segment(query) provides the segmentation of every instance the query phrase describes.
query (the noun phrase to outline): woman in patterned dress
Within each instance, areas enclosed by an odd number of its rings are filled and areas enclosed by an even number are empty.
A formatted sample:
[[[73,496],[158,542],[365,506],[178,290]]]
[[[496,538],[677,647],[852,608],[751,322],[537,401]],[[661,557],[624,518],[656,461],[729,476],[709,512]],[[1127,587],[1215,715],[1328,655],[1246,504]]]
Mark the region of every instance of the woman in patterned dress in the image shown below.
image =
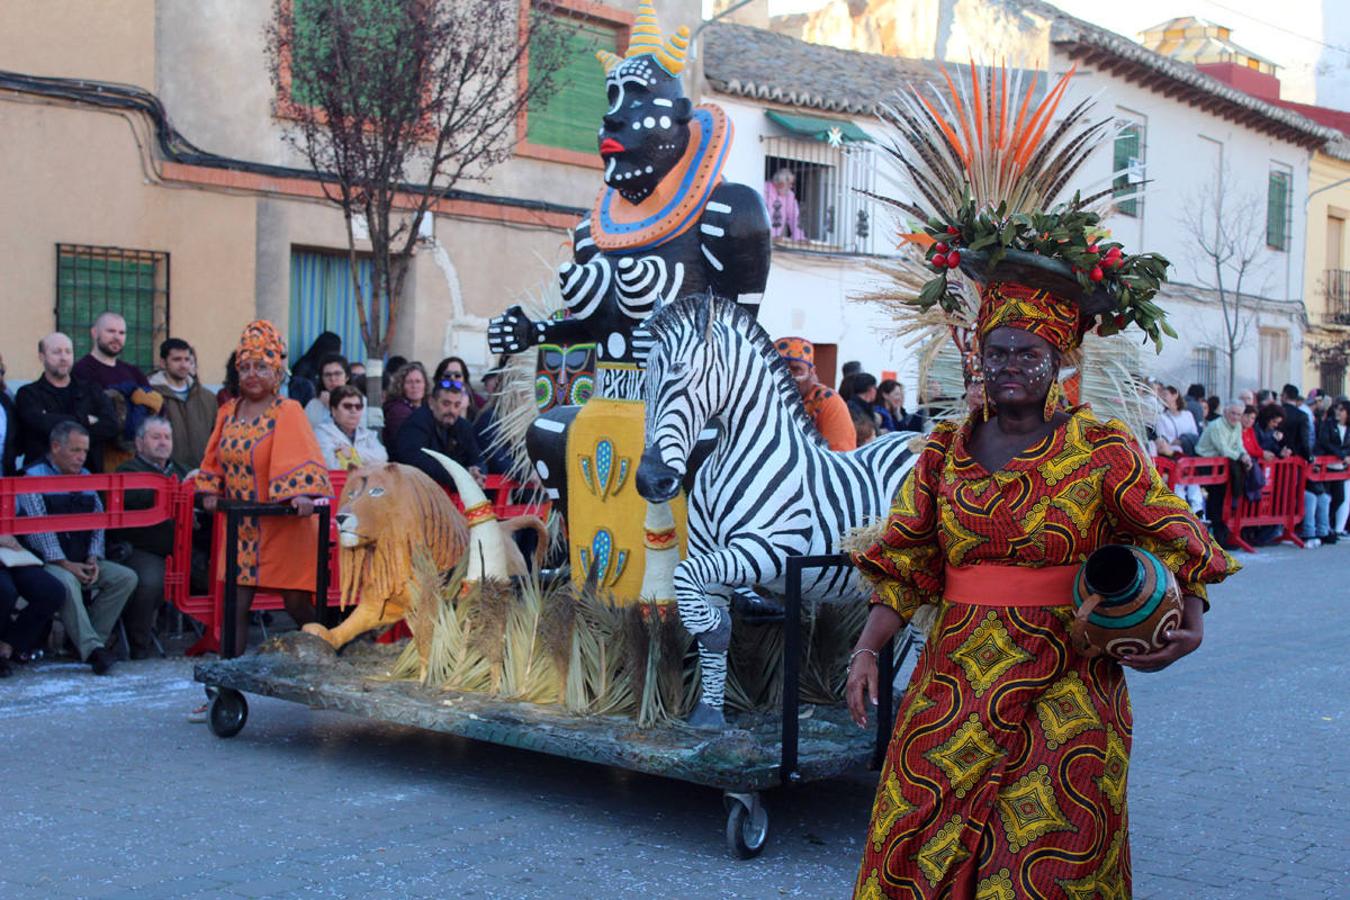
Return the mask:
[[[1132,724],[1122,665],[1110,657],[1085,658],[1070,644],[1071,578],[1089,553],[1109,543],[1136,543],[1156,554],[1176,575],[1184,596],[1184,619],[1161,650],[1127,660],[1136,671],[1157,671],[1196,649],[1202,640],[1207,584],[1219,581],[1238,568],[1141,454],[1121,422],[1099,422],[1086,407],[1063,408],[1057,400],[1060,357],[1079,343],[1082,327],[1074,303],[1016,284],[989,284],[981,304],[977,345],[987,403],[960,424],[942,423],[930,435],[915,469],[898,494],[880,540],[853,559],[875,590],[869,618],[850,665],[847,694],[853,718],[865,726],[868,700],[877,702],[877,653],[921,605],[934,604],[938,613],[919,667],[905,697],[881,775],[855,891],[856,897],[1128,897],[1131,892],[1125,785]]]
[[[249,613],[256,590],[280,593],[288,613],[300,626],[315,620],[314,604],[317,558],[317,522],[311,517],[315,498],[332,494],[324,458],[302,407],[296,402],[279,396],[285,357],[284,344],[272,323],[260,319],[246,327],[235,355],[241,394],[221,407],[196,481],[207,511],[214,511],[218,498],[269,503],[290,502],[297,517],[244,518],[239,527],[235,655],[243,652],[247,641]]]

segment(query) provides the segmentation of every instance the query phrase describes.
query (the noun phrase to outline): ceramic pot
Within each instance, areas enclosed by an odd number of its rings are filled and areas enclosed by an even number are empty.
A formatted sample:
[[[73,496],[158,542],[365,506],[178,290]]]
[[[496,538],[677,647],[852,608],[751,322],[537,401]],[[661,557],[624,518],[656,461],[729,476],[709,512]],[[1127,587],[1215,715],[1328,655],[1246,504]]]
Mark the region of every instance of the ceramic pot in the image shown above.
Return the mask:
[[[1181,593],[1174,576],[1154,555],[1139,547],[1127,545],[1109,545],[1096,550],[1083,564],[1075,581],[1073,598],[1077,611],[1069,632],[1077,650],[1087,656],[1105,654],[1118,659],[1159,649],[1165,642],[1163,633],[1181,626],[1183,606]]]

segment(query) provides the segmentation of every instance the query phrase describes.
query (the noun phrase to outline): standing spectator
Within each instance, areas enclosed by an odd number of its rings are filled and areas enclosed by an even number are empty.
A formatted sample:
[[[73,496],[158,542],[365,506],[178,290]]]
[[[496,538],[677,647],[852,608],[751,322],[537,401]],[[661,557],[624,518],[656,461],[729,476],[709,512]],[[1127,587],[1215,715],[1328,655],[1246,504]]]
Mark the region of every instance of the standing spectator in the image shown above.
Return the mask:
[[[870,374],[861,372],[849,376],[841,390],[841,395],[847,404],[853,417],[865,416],[872,419],[878,430],[894,430],[893,426],[888,429],[887,424],[890,420],[889,414],[883,419],[877,406],[877,379]]]
[[[1222,413],[1222,404],[1219,396],[1209,396],[1205,402],[1206,407],[1205,420],[1205,425],[1221,417]],[[1243,403],[1244,409],[1250,404]]]
[[[855,360],[844,362],[841,371],[841,379],[846,379],[863,371],[862,363]]]
[[[905,407],[905,390],[903,384],[890,378],[881,382],[878,389],[879,398],[895,425],[895,430],[903,431],[922,432],[924,424],[922,416],[917,413],[910,414]]]
[[[1260,389],[1256,395],[1258,410],[1267,406],[1279,404],[1279,399],[1272,390],[1264,389]]]
[[[436,383],[429,401],[417,409],[400,428],[391,455],[394,461],[419,468],[443,486],[453,487],[453,483],[444,468],[428,454],[421,452],[425,448],[434,450],[452,459],[467,469],[478,481],[483,479],[484,461],[473,426],[465,416],[469,401],[463,382],[447,378]]]
[[[367,394],[366,368],[364,364],[358,361],[352,361],[348,363],[349,378],[349,382],[359,390],[363,396]]]
[[[89,442],[86,464],[91,471],[101,472],[104,446],[118,438],[118,427],[112,404],[96,385],[72,377],[73,346],[68,336],[54,331],[38,343],[39,358],[43,368],[43,375],[18,390],[15,402],[22,429],[21,447],[26,465],[41,461],[47,455],[52,429],[61,422],[75,422],[88,432]]]
[[[855,414],[852,418],[855,430],[856,445],[860,448],[875,440],[877,436],[877,427],[871,416]]]
[[[232,400],[236,399],[240,396],[239,389],[239,377],[235,352],[231,352],[226,363],[225,378],[221,388],[216,395],[217,405],[222,407]]]
[[[382,377],[382,393],[386,394],[389,392],[394,376],[400,370],[409,363],[406,357],[399,355],[394,355],[389,357],[385,365]]]
[[[1304,403],[1298,387],[1292,384],[1286,384],[1281,391],[1281,404],[1285,412],[1284,429],[1292,454],[1310,460],[1313,442],[1313,417],[1311,411]]]
[[[1185,403],[1185,409],[1190,412],[1198,430],[1203,430],[1205,423],[1209,420],[1208,415],[1209,411],[1206,404],[1206,392],[1204,386],[1199,384],[1190,384],[1187,389]],[[1218,403],[1216,398],[1216,408]]]
[[[109,673],[115,658],[106,648],[112,630],[137,584],[134,571],[105,559],[105,535],[102,529],[90,531],[52,532],[27,535],[23,542],[44,562],[45,570],[63,583],[64,595],[60,615],[67,632],[81,659],[89,663],[96,675]],[[79,423],[63,420],[52,427],[48,455],[26,469],[27,476],[89,475],[84,465],[90,447],[89,432]],[[20,514],[34,517],[104,511],[99,495],[94,490],[44,494],[20,494],[18,500]],[[83,594],[88,591],[93,598],[87,605]]]
[[[99,315],[90,331],[92,347],[89,353],[76,362],[72,370],[72,377],[98,385],[110,398],[117,413],[120,445],[104,449],[113,455],[103,461],[103,466],[111,470],[129,455],[122,449],[130,443],[140,422],[148,416],[160,414],[164,397],[151,388],[148,378],[138,367],[119,358],[126,344],[126,321],[121,315],[111,311],[105,311]]]
[[[1350,401],[1342,399],[1333,405],[1319,432],[1316,447],[1318,455],[1339,457],[1339,463],[1332,464],[1343,471],[1350,462]],[[1330,505],[1329,514],[1331,543],[1336,543],[1340,529],[1342,509],[1347,499],[1344,480],[1329,483]]]
[[[478,414],[486,404],[486,398],[473,390],[468,366],[462,358],[455,356],[444,359],[439,363],[431,379],[431,383],[435,384],[446,378],[460,381],[464,386],[469,398],[468,418],[472,421],[477,419]]]
[[[219,499],[291,504],[297,517],[244,518],[238,532],[238,572],[232,573],[239,588],[235,627],[235,654],[244,652],[248,635],[249,613],[257,589],[280,593],[291,618],[301,625],[313,621],[318,525],[312,517],[315,497],[326,497],[332,492],[323,458],[301,406],[278,395],[284,375],[286,349],[273,323],[261,319],[246,326],[236,353],[241,397],[226,404],[220,412],[195,484],[207,496],[202,506],[212,513]]]
[[[0,677],[9,677],[13,662],[26,660],[38,649],[65,595],[62,583],[44,569],[39,558],[27,551],[12,535],[0,535]],[[15,613],[20,595],[27,605]]]
[[[1244,409],[1249,406],[1258,406],[1256,393],[1249,389],[1245,389],[1238,394],[1239,400],[1244,406]]]
[[[800,225],[800,210],[798,200],[795,194],[795,174],[789,169],[785,167],[777,170],[764,187],[765,204],[770,216],[772,237],[800,241],[807,238]]]
[[[1283,416],[1283,408],[1277,403],[1258,408],[1256,416],[1256,422],[1253,428],[1257,441],[1263,452],[1263,459],[1287,458],[1291,452],[1285,444],[1282,430]]]
[[[1198,455],[1197,442],[1200,436],[1199,428],[1176,387],[1169,385],[1162,389],[1163,408],[1154,424],[1158,454],[1165,457]],[[1177,487],[1176,493],[1186,501],[1194,513],[1199,514],[1204,507],[1204,495],[1199,485],[1188,484]]]
[[[329,420],[316,427],[315,435],[329,470],[349,470],[386,462],[389,457],[374,432],[362,424],[366,398],[352,385],[341,385],[332,389],[329,396],[331,412]]]
[[[857,449],[857,436],[848,407],[843,398],[820,382],[814,364],[814,345],[800,337],[783,337],[775,341],[775,346],[795,381],[806,411],[831,450],[841,452]]]
[[[153,627],[160,605],[164,598],[165,561],[173,552],[175,522],[167,520],[158,524],[114,532],[114,538],[128,543],[132,548],[127,564],[136,574],[138,580],[136,589],[122,614],[132,659],[143,659],[152,655],[154,640]],[[135,441],[136,455],[118,467],[117,472],[157,474],[186,481],[188,471],[173,459],[175,439],[171,423],[163,417],[153,417],[142,422],[138,429]],[[148,509],[154,504],[154,491],[128,491],[126,509]]]
[[[17,471],[17,459],[20,447],[20,425],[14,400],[10,396],[5,380],[6,368],[2,357],[0,357],[0,477],[7,477],[15,475]]]
[[[305,405],[305,413],[312,426],[316,428],[323,423],[332,421],[330,411],[330,393],[337,388],[348,384],[350,376],[347,360],[340,354],[329,354],[322,359],[319,366],[320,389],[317,395]]]
[[[1203,504],[1215,538],[1228,550],[1231,539],[1224,517],[1224,501],[1227,496],[1235,506],[1246,484],[1247,474],[1254,462],[1243,448],[1241,419],[1244,408],[1234,400],[1225,407],[1223,417],[1215,422],[1201,434],[1195,448],[1195,455],[1203,457],[1222,457],[1230,460],[1230,480],[1228,485],[1211,485]]]
[[[428,384],[427,371],[419,361],[406,364],[396,372],[390,383],[388,393],[383,404],[384,424],[384,445],[391,450],[397,445],[397,436],[404,423],[425,403]]]
[[[503,372],[508,363],[507,357],[503,356],[498,359],[496,367],[486,372],[482,377],[482,383],[487,394],[487,402],[474,422],[476,437],[484,455],[488,474],[503,475],[510,473],[513,467],[513,461],[508,447],[501,436],[498,416],[501,397],[499,391]]]
[[[170,338],[160,343],[159,354],[162,369],[149,378],[151,386],[165,398],[161,413],[172,429],[172,457],[174,462],[187,472],[199,467],[212,431],[219,406],[216,399],[201,384],[193,373],[195,354],[192,347],[183,339]]]

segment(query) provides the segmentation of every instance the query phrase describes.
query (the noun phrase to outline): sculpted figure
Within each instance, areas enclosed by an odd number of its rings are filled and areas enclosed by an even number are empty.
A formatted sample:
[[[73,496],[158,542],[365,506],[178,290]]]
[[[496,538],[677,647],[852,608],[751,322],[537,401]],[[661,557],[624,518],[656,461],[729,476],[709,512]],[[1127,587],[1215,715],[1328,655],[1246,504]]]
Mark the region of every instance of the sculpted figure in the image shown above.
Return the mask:
[[[756,312],[767,278],[770,255],[769,220],[761,197],[751,186],[724,182],[722,175],[732,136],[726,113],[714,105],[693,106],[679,82],[689,38],[687,28],[664,37],[649,0],[642,3],[626,57],[602,51],[598,56],[605,69],[608,109],[596,136],[605,180],[589,215],[575,228],[572,259],[558,273],[567,316],[558,320],[532,321],[516,306],[489,324],[489,343],[494,353],[522,353],[536,346],[594,345],[596,375],[593,397],[583,406],[559,406],[542,415],[529,435],[529,451],[545,487],[568,517],[573,578],[583,579],[592,566],[602,566],[600,583],[621,598],[637,599],[641,583],[644,506],[632,483],[642,448],[642,386],[644,355],[652,343],[642,324],[657,308],[692,294],[715,294]],[[681,501],[677,499],[675,515],[682,522]]]

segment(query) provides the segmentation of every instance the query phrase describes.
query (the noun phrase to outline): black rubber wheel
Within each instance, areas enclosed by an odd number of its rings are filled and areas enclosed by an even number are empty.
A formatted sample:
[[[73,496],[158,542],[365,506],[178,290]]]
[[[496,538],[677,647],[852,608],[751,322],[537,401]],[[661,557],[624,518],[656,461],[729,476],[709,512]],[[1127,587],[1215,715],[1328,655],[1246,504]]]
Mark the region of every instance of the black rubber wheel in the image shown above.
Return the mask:
[[[248,704],[243,694],[238,691],[227,688],[218,688],[210,701],[208,719],[210,730],[219,738],[229,738],[235,736],[244,728],[248,714]]]
[[[757,857],[763,850],[766,844],[768,835],[768,815],[761,805],[758,816],[752,816],[751,812],[742,802],[730,802],[726,827],[726,838],[729,851],[736,859],[747,860]]]

